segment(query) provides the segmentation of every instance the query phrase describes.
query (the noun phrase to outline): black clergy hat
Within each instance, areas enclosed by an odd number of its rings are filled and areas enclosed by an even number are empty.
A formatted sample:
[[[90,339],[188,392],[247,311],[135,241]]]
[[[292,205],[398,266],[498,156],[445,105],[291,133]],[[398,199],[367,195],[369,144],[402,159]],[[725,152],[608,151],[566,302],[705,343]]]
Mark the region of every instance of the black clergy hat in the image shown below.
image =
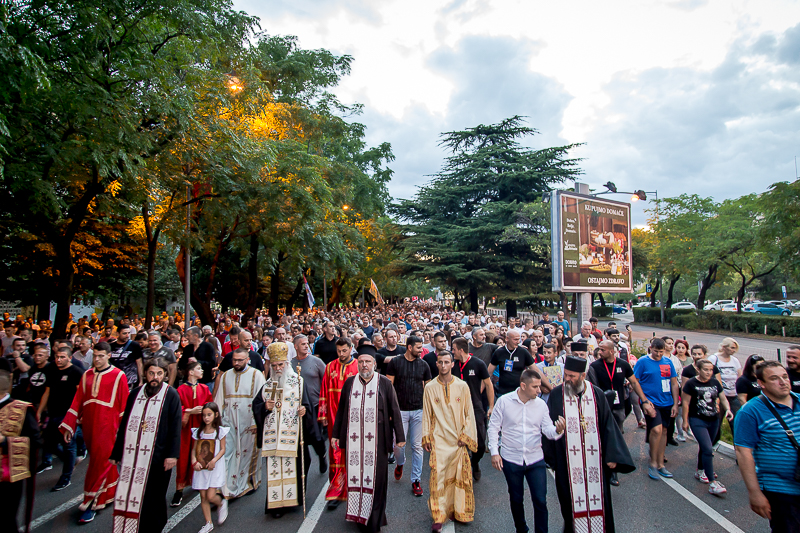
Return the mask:
[[[582,373],[586,372],[587,366],[587,360],[582,358],[571,356],[567,356],[565,359],[565,363],[564,370],[569,371]]]
[[[581,352],[588,352],[588,343],[583,341],[576,341],[571,343],[570,347],[571,351],[576,352],[574,351]]]
[[[362,344],[357,349],[357,355],[361,355],[365,354],[370,355],[374,358],[376,357],[377,351],[374,345],[368,344]]]

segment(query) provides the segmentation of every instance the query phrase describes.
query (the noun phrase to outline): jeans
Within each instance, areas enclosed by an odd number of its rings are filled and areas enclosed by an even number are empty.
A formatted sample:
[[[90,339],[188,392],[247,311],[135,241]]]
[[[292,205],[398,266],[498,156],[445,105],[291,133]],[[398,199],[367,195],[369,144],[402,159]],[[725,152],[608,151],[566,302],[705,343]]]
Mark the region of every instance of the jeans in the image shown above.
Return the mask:
[[[719,420],[708,421],[694,417],[690,417],[688,421],[690,427],[699,446],[698,455],[698,470],[702,467],[710,483],[714,480],[713,455],[712,441],[717,432],[719,424]]]
[[[529,531],[525,518],[524,507],[524,481],[527,481],[530,492],[534,510],[534,527],[536,533],[548,533],[548,513],[546,503],[547,477],[544,459],[530,465],[518,465],[503,459],[503,472],[507,482],[512,515],[517,533],[525,533]]]
[[[44,462],[51,463],[53,454],[63,461],[62,476],[66,478],[70,478],[73,471],[76,460],[76,440],[74,437],[68,444],[64,442],[63,437],[58,428],[64,418],[50,418],[44,432]]]
[[[404,431],[406,438],[406,446],[402,447],[395,446],[394,450],[397,466],[403,466],[405,462],[405,449],[410,442],[412,449],[412,461],[411,482],[419,482],[421,478],[423,460],[422,437],[422,420],[423,412],[421,409],[413,411],[401,411],[402,422]]]

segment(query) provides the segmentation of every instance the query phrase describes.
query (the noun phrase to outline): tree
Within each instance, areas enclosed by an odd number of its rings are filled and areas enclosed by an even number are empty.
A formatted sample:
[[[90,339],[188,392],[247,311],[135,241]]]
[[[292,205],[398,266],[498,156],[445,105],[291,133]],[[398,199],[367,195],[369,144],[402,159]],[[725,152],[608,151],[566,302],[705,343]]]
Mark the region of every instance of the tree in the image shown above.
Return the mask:
[[[800,282],[800,249],[797,245],[800,240],[800,179],[790,183],[781,182],[771,185],[768,191],[761,196],[764,215],[763,225],[766,238],[775,244],[774,248],[781,262],[786,268],[787,274],[791,275],[796,282]]]
[[[509,316],[516,315],[516,295],[538,292],[550,283],[547,252],[532,247],[526,241],[502,240],[503,233],[517,224],[520,211],[524,205],[536,201],[554,186],[579,174],[578,160],[567,157],[572,145],[535,150],[522,147],[519,141],[538,132],[524,125],[523,117],[515,116],[501,122],[443,134],[441,143],[451,154],[429,184],[421,187],[415,198],[401,201],[392,207],[393,213],[402,221],[405,238],[402,243],[406,255],[407,273],[450,287],[456,295],[466,294],[471,310],[477,310],[479,294],[492,292],[506,299]]]

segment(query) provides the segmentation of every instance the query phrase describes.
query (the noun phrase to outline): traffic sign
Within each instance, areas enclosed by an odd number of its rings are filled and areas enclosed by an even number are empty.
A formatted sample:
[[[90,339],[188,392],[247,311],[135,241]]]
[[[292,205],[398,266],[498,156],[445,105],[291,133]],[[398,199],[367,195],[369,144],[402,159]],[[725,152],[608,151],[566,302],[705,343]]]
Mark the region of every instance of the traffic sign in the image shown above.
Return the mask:
[[[785,285],[783,286],[782,287],[782,294],[784,299],[788,298],[787,297],[787,290]]]

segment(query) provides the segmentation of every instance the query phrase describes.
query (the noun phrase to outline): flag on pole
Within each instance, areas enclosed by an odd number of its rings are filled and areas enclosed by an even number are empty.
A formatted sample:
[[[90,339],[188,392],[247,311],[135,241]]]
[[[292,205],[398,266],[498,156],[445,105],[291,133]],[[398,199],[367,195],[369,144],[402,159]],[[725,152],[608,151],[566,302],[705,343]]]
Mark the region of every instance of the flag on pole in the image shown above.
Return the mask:
[[[375,280],[370,279],[371,285],[369,291],[380,305],[381,305],[385,304],[378,290],[377,286],[374,281]]]
[[[315,301],[314,297],[312,293],[309,285],[306,279],[305,275],[303,275],[303,279],[305,290],[307,295],[308,305],[310,309],[314,307]]]

